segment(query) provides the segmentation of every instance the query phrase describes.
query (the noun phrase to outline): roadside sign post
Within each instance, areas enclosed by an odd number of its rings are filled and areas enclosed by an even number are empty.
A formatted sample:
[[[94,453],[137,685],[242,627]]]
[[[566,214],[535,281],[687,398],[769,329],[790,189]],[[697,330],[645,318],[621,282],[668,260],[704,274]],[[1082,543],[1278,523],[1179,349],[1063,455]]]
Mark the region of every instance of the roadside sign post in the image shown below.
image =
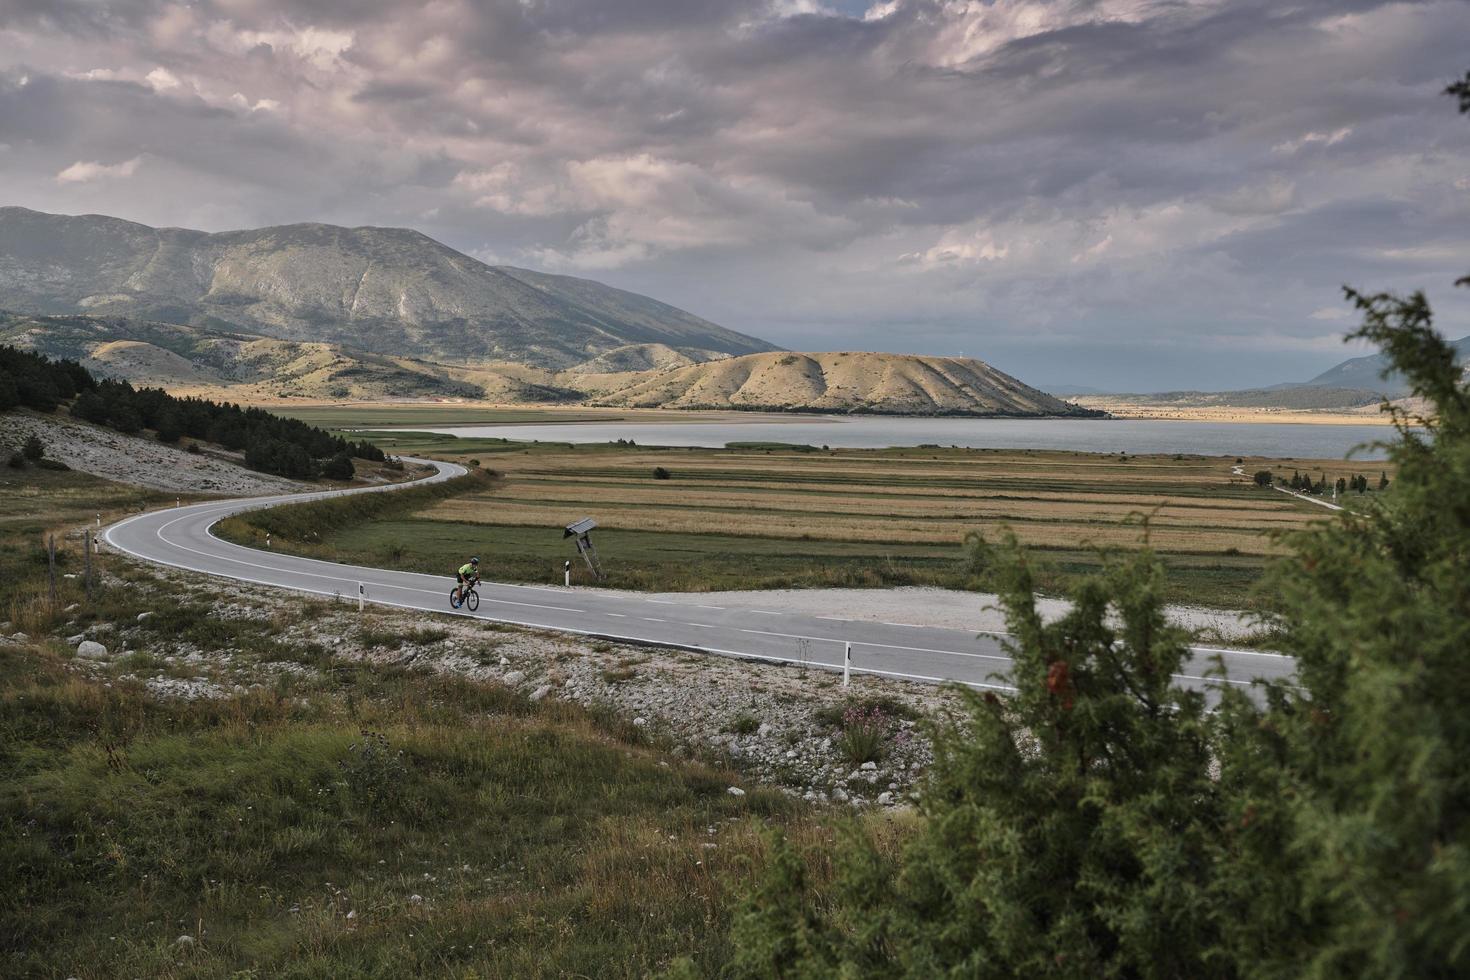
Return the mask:
[[[596,580],[601,581],[604,577],[597,554],[590,538],[590,531],[598,526],[592,518],[585,518],[564,527],[564,538],[575,538],[577,548]]]
[[[850,685],[851,649],[851,642],[844,642],[843,682],[844,689]]]
[[[268,550],[271,548],[271,533],[267,531],[266,538],[266,546]]]
[[[570,574],[571,562],[568,558],[564,563],[564,569],[565,587],[570,587]]]
[[[363,583],[359,581],[358,586],[358,609],[360,613],[364,611],[365,595],[365,587]]]

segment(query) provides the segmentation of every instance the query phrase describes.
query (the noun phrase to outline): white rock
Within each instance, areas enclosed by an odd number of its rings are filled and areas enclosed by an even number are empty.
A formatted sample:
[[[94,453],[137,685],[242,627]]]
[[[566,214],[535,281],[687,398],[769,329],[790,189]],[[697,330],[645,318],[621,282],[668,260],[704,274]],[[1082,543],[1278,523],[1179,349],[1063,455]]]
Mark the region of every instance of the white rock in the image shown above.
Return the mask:
[[[11,639],[20,642],[25,642],[29,640],[28,634],[18,631],[11,635]]]
[[[424,900],[422,896],[418,894],[412,894],[409,899],[410,903],[415,904],[422,904]]]
[[[91,659],[103,658],[107,656],[107,649],[103,644],[90,640],[82,640],[77,647],[76,653],[80,657]]]
[[[844,802],[848,800],[848,792],[839,787],[833,789],[831,796],[835,800],[839,802]]]
[[[66,641],[69,646],[76,646],[82,642],[86,638],[85,633],[80,633],[67,637]]]
[[[510,685],[517,685],[521,683],[525,680],[525,674],[520,671],[510,671],[503,676],[503,683]]]
[[[79,604],[73,603],[66,606],[63,611],[67,613],[71,613],[80,608]]]
[[[138,622],[144,622],[151,618],[154,614],[150,611],[146,611],[138,614],[136,618]]]
[[[872,761],[861,763],[860,769],[864,771],[874,771],[878,768],[876,763]]]
[[[788,750],[786,754],[786,759],[793,759],[797,758],[798,753],[794,750]]]
[[[505,657],[503,656],[499,658],[499,665],[503,667],[509,665],[510,661]]]
[[[647,726],[648,722],[646,718],[640,716],[634,718],[632,723],[635,727],[642,728]]]
[[[880,805],[886,806],[891,804],[893,800],[893,794],[890,792],[884,792],[879,794],[877,802]]]
[[[535,690],[530,696],[531,701],[540,701],[549,695],[552,689],[549,685],[542,685]]]
[[[186,934],[182,934],[175,941],[176,945],[185,946],[190,946],[194,945],[195,941],[194,937]]]
[[[728,794],[733,796],[740,797],[746,795],[744,790],[735,786],[730,786],[727,790]]]
[[[345,918],[349,920],[353,920],[357,917],[357,913],[353,910],[349,910],[346,915]]]
[[[763,722],[759,727],[756,734],[762,737],[767,735],[772,731],[772,727],[769,723]]]

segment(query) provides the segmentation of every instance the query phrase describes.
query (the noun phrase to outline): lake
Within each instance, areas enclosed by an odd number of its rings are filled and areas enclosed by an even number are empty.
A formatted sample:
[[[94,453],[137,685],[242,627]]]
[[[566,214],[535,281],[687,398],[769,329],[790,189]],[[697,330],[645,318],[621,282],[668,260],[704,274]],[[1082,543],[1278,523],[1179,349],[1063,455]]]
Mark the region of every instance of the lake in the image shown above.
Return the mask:
[[[460,436],[585,443],[631,439],[647,446],[721,447],[731,442],[785,442],[844,448],[912,447],[924,444],[993,449],[1044,449],[1137,454],[1185,454],[1291,458],[1342,459],[1357,446],[1396,437],[1393,428],[1384,426],[1283,423],[1231,423],[1158,420],[926,418],[871,416],[795,416],[752,413],[750,421],[690,422],[578,422],[413,428],[422,431]],[[1363,450],[1354,459],[1383,460],[1384,452]]]

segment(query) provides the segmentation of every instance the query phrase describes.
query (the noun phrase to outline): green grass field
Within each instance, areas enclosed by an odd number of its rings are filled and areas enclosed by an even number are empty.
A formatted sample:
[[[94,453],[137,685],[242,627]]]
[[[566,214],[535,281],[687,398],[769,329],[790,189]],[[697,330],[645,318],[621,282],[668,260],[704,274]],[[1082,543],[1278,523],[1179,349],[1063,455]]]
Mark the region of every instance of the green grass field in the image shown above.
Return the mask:
[[[1305,527],[1330,513],[1232,475],[1234,459],[1178,456],[1132,457],[1067,452],[913,449],[827,451],[773,444],[716,450],[471,440],[407,433],[394,450],[476,461],[499,475],[496,481],[419,509],[309,535],[276,534],[279,545],[327,559],[447,573],[471,550],[484,556],[494,578],[531,582],[560,582],[562,561],[577,556],[559,528],[588,515],[601,524],[594,536],[613,587],[672,591],[831,586],[938,585],[959,588],[987,588],[988,571],[968,560],[962,541],[973,530],[995,541],[1009,528],[1049,567],[1046,588],[1060,590],[1070,575],[1098,567],[1100,549],[1136,548],[1146,535],[1167,566],[1171,601],[1239,608],[1258,604],[1251,590],[1277,546],[1271,535]],[[1247,474],[1261,468],[1349,474],[1350,466],[1312,460],[1242,461]],[[259,544],[267,516],[230,521],[221,529],[235,540]]]

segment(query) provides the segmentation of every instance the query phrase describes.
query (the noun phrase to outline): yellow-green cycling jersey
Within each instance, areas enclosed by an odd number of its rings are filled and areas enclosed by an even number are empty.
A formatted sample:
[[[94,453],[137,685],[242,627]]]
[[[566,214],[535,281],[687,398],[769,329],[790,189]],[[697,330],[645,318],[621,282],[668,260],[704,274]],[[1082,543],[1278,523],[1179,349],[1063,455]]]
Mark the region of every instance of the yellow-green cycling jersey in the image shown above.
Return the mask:
[[[458,569],[457,576],[462,580],[468,580],[474,577],[477,573],[477,569],[475,565],[471,563],[466,563]]]

